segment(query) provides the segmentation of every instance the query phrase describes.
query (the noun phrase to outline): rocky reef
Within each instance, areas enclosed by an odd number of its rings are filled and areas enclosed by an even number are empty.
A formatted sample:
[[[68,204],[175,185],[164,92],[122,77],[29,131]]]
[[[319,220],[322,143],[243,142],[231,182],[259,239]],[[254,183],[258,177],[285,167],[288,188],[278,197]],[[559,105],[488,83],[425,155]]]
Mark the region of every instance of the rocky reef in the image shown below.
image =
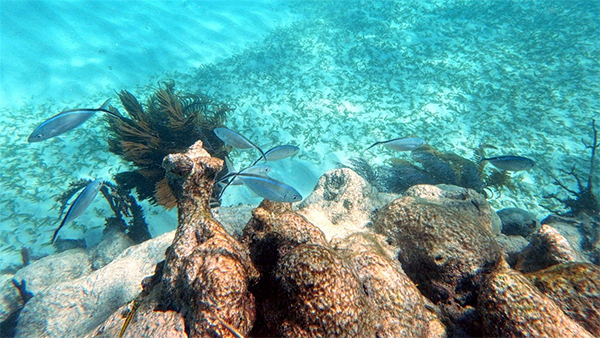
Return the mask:
[[[222,219],[227,228],[214,218],[209,203],[215,178],[224,163],[204,150],[200,140],[185,152],[164,157],[163,166],[170,189],[177,200],[179,218],[176,232],[133,246],[117,256],[111,242],[126,247],[133,243],[114,237],[103,241],[102,247],[89,250],[76,249],[35,261],[14,275],[0,279],[5,297],[0,304],[0,313],[5,324],[22,307],[13,336],[137,337],[142,336],[179,337],[492,337],[504,336],[591,337],[600,335],[600,269],[590,261],[599,244],[580,232],[570,232],[575,226],[548,219],[538,223],[531,215],[515,209],[494,213],[483,195],[474,190],[452,185],[418,185],[408,188],[403,195],[382,194],[349,168],[334,170],[323,175],[312,195],[298,206],[264,200],[245,221]],[[44,280],[41,276],[50,267],[54,267],[52,278]],[[241,224],[244,228],[228,233],[233,224]],[[73,266],[74,256],[82,264]],[[33,298],[22,297],[26,290]]]

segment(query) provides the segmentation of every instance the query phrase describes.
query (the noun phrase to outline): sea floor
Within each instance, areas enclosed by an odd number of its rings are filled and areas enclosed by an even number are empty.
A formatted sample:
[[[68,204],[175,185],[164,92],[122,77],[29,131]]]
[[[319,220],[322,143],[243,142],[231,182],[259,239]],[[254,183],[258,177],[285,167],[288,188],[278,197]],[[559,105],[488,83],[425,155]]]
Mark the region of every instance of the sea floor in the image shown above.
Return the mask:
[[[583,174],[589,169],[589,153],[580,140],[591,141],[591,122],[600,112],[600,3],[592,1],[499,2],[495,1],[437,2],[346,2],[342,11],[337,1],[287,1],[241,2],[230,8],[223,2],[183,1],[135,2],[129,10],[139,14],[133,22],[106,13],[127,2],[97,1],[68,12],[73,3],[57,1],[35,8],[40,2],[26,2],[19,15],[39,12],[64,19],[55,29],[65,33],[59,43],[49,43],[56,37],[50,29],[38,36],[40,22],[30,25],[6,14],[20,6],[17,2],[1,2],[0,135],[2,158],[0,177],[0,270],[20,265],[20,247],[29,247],[35,257],[53,252],[48,242],[60,220],[55,199],[71,182],[82,178],[109,177],[129,167],[107,149],[104,120],[96,116],[83,127],[43,143],[27,144],[27,137],[37,124],[67,107],[98,106],[108,97],[114,97],[113,104],[119,108],[114,90],[126,89],[142,99],[151,94],[160,81],[173,79],[178,90],[204,94],[237,107],[228,117],[226,125],[266,149],[287,142],[301,147],[299,155],[276,164],[272,174],[308,195],[321,174],[358,155],[379,166],[395,157],[410,159],[410,155],[376,147],[365,153],[364,149],[376,141],[411,135],[422,137],[434,148],[469,158],[482,143],[495,146],[487,155],[521,154],[537,161],[533,170],[511,174],[518,189],[496,191],[490,201],[493,208],[518,207],[531,211],[541,220],[555,203],[543,196],[560,191],[553,183],[553,175],[575,188],[575,181],[559,170],[574,167]],[[86,213],[60,231],[63,238],[85,238],[91,244],[99,239],[109,208],[98,198]],[[176,213],[144,204],[153,235],[176,228]],[[224,205],[255,203],[259,200],[241,187],[234,187],[225,194]],[[258,154],[235,151],[233,159],[238,167],[253,160]],[[101,17],[84,30],[76,29],[78,15]],[[16,34],[34,42],[22,49]],[[81,49],[95,50],[90,55]],[[78,57],[68,54],[76,49]]]

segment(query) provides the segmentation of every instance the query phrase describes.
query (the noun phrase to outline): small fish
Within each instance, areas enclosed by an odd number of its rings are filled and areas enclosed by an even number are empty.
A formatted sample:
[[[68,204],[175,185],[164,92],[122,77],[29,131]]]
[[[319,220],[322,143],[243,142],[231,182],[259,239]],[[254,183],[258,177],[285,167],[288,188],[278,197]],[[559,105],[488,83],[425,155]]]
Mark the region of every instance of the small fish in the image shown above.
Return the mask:
[[[43,141],[69,131],[81,125],[97,112],[101,111],[109,114],[117,118],[122,118],[118,115],[108,110],[107,111],[110,99],[107,99],[100,108],[83,108],[66,110],[48,119],[35,128],[28,138],[28,142],[30,143]]]
[[[519,156],[509,155],[505,156],[499,156],[487,158],[483,158],[479,160],[479,164],[480,162],[487,161],[497,168],[502,170],[513,171],[521,171],[530,169],[536,165],[534,161],[528,158]]]
[[[238,149],[242,150],[255,148],[261,153],[261,157],[264,158],[265,154],[262,149],[240,134],[227,128],[222,127],[216,128],[213,131],[218,138],[222,140],[226,144]]]
[[[289,157],[293,156],[299,152],[299,147],[292,145],[280,145],[270,149],[265,152],[263,157],[258,158],[253,164],[254,165],[264,158],[267,161],[275,161]]]
[[[426,141],[420,138],[397,138],[392,140],[377,142],[368,147],[365,151],[370,149],[375,146],[380,144],[388,148],[395,151],[410,151],[418,148],[426,144]]]
[[[246,173],[259,175],[263,176],[267,176],[271,169],[272,168],[268,166],[263,164],[264,165],[255,165],[241,170],[240,173]],[[239,177],[234,177],[230,184],[231,185],[242,185],[243,183]]]
[[[100,189],[104,182],[102,179],[96,179],[88,184],[80,194],[79,194],[70,207],[60,225],[56,230],[53,235],[51,243],[55,242],[57,235],[59,231],[64,225],[78,217],[84,212],[95,198]]]
[[[252,191],[261,197],[276,202],[285,202],[289,203],[302,201],[302,197],[298,191],[292,187],[286,184],[269,177],[254,174],[242,173],[235,174],[235,176],[240,178],[243,183]]]

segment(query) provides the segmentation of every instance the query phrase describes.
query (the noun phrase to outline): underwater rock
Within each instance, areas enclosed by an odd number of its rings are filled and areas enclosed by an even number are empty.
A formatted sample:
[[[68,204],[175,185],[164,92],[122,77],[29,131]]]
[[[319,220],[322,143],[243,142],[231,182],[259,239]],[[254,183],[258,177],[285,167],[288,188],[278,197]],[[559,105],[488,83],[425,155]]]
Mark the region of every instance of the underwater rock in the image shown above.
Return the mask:
[[[301,244],[319,244],[327,247],[327,241],[323,232],[304,218],[293,211],[290,204],[273,202],[264,199],[259,206],[252,211],[252,218],[244,228],[242,241],[249,247],[252,260],[255,265],[262,274],[270,274],[280,258],[297,246]]]
[[[470,305],[474,300],[474,294],[483,275],[491,270],[501,256],[501,252],[491,233],[491,210],[481,195],[471,190],[457,187],[441,186],[415,186],[407,191],[407,195],[397,199],[378,211],[373,224],[374,229],[387,237],[391,244],[400,248],[398,256],[404,270],[418,286],[420,291],[442,309],[450,322],[461,322],[468,326],[470,321],[477,319],[471,314]]]
[[[519,235],[510,236],[503,234],[498,234],[495,238],[503,253],[504,258],[511,267],[515,266],[522,252],[527,246],[529,243],[525,238]]]
[[[223,225],[227,232],[237,239],[241,238],[242,234],[242,231],[252,216],[252,210],[256,207],[251,205],[236,205],[232,206],[221,206],[211,210],[213,217]]]
[[[245,336],[253,326],[255,315],[254,297],[248,290],[249,285],[258,278],[258,273],[252,264],[248,249],[228,234],[220,223],[215,220],[210,213],[209,201],[212,191],[215,177],[223,167],[223,161],[212,157],[202,147],[202,142],[198,141],[184,154],[172,154],[164,158],[163,164],[172,190],[177,198],[179,223],[173,243],[167,251],[161,285],[163,289],[161,293],[163,305],[168,309],[176,310],[185,317],[186,329],[190,337],[225,336],[230,334],[224,326],[220,324],[219,318],[235,328]]]
[[[542,221],[542,223],[550,225],[556,229],[559,233],[565,237],[573,249],[577,251],[594,264],[600,264],[600,215],[590,216],[585,214],[581,214],[576,217],[566,217],[554,215],[549,216]]]
[[[372,312],[373,307],[363,290],[360,280],[350,265],[330,248],[316,244],[301,244],[281,258],[274,272],[275,278],[279,283],[278,296],[278,314],[280,318],[277,322],[277,336],[288,337],[343,336],[350,337],[375,337],[375,319]]]
[[[34,297],[27,303],[21,312],[17,327],[16,337],[38,337],[42,336],[59,337],[74,337],[88,334],[120,307],[129,302],[140,292],[140,282],[144,277],[153,274],[155,264],[164,259],[164,252],[173,239],[173,231],[127,249],[110,264],[81,278],[54,284],[36,293]]]
[[[366,230],[365,225],[370,222],[371,211],[384,204],[379,200],[377,190],[373,187],[363,178],[350,169],[344,168],[333,170],[326,173],[320,178],[313,192],[300,204],[298,213],[303,215],[315,224],[319,225],[320,229],[324,231],[328,239],[335,237],[345,237],[350,233]]]
[[[93,270],[97,270],[107,265],[126,249],[134,244],[133,240],[127,235],[121,231],[116,230],[112,230],[103,234],[101,241],[94,247],[90,249],[90,253],[91,267]]]
[[[536,287],[549,298],[553,300],[562,310],[565,314],[585,328],[596,337],[600,337],[600,267],[592,264],[584,263],[568,263],[556,265],[546,269],[525,275],[531,282]]]
[[[55,284],[76,279],[88,275],[92,272],[88,254],[86,250],[82,249],[72,249],[63,252],[48,256],[42,258],[33,262],[15,273],[14,279],[18,281],[26,280],[27,290],[35,294]]]
[[[376,330],[376,337],[425,337],[429,331],[429,322],[434,321],[443,328],[443,324],[435,317],[431,318],[425,306],[424,298],[420,293],[415,285],[403,271],[392,250],[381,235],[362,233],[358,233],[341,240],[335,241],[334,248],[355,267],[356,271],[368,298],[372,300],[374,311],[377,315]]]
[[[567,239],[551,226],[544,224],[531,236],[530,242],[519,257],[515,268],[522,272],[531,272],[541,270],[557,264],[572,262],[586,262],[586,259],[579,254],[576,250],[572,248]]]
[[[0,323],[4,322],[23,306],[23,301],[18,291],[15,287],[13,283],[13,275],[0,274]]]
[[[525,210],[517,208],[506,208],[498,211],[497,213],[501,220],[502,224],[502,233],[506,235],[519,235],[526,238],[533,233],[539,228],[539,224],[533,215],[529,212]]]
[[[486,336],[493,337],[581,337],[590,338],[594,336],[568,317],[553,301],[544,295],[522,274],[510,268],[506,262],[501,261],[497,269],[486,277],[479,291],[478,300],[478,308],[482,317],[483,329]]]

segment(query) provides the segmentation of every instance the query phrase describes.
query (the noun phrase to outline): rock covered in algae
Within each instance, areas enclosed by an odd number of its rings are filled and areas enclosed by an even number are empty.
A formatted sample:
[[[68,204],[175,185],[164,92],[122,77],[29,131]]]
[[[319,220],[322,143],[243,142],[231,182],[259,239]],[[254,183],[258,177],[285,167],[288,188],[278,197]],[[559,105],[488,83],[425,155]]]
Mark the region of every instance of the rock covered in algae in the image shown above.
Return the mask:
[[[585,262],[585,260],[576,250],[572,248],[567,239],[551,226],[543,224],[532,236],[528,245],[523,251],[520,256],[515,267],[518,270],[522,272],[530,272],[540,270],[557,264],[580,261],[578,262]]]
[[[356,234],[344,239],[336,239],[334,249],[329,245],[322,231],[292,210],[289,204],[264,201],[253,212],[253,217],[244,230],[243,241],[248,244],[253,261],[261,273],[261,280],[252,290],[256,296],[258,313],[257,324],[251,336],[301,337],[306,336],[337,336],[422,337],[426,333],[431,337],[441,337],[444,333],[443,325],[425,310],[423,297],[402,270],[398,261],[394,259],[394,254],[381,237],[371,234]]]
[[[523,275],[517,271],[511,269],[506,262],[501,261],[497,269],[486,277],[479,291],[478,303],[486,336],[495,337],[575,337],[590,338],[594,336],[566,315],[557,304],[543,294]]]
[[[177,194],[179,222],[173,243],[167,251],[161,284],[164,288],[162,295],[162,304],[167,308],[176,310],[184,315],[189,337],[227,336],[232,334],[219,323],[219,318],[235,328],[245,336],[253,326],[255,316],[254,299],[248,290],[250,281],[259,277],[250,259],[248,250],[228,234],[223,227],[210,214],[209,202],[216,174],[222,169],[223,162],[219,159],[211,157],[202,147],[202,142],[198,141],[184,154],[173,154],[166,157],[163,163],[172,189]]]
[[[377,190],[373,187],[363,178],[350,169],[343,168],[333,170],[326,173],[320,178],[313,192],[301,203],[299,212],[314,223],[319,224],[319,228],[325,232],[327,238],[344,237],[351,233],[359,231],[365,231],[365,225],[370,222],[371,211],[384,204],[378,197]]]
[[[278,203],[263,201],[259,207],[253,211],[253,217],[244,230],[244,242],[248,243],[252,257],[261,274],[261,279],[254,289],[261,317],[253,334],[259,336],[297,337],[302,336],[374,336],[374,326],[370,320],[372,307],[369,303],[359,280],[351,266],[328,246],[323,233],[303,217],[293,212],[289,204]]]
[[[372,302],[377,319],[375,325],[376,337],[424,337],[430,335],[430,321],[443,329],[443,324],[425,308],[425,301],[415,285],[404,272],[399,262],[395,258],[392,250],[381,235],[358,233],[335,242],[335,249],[354,266],[367,296]]]
[[[202,147],[202,142],[198,141],[183,154],[173,154],[166,157],[163,162],[172,191],[176,194],[178,209],[178,225],[172,244],[166,251],[165,261],[158,265],[152,278],[144,280],[144,290],[136,302],[138,310],[132,314],[132,319],[125,332],[125,336],[196,337],[233,337],[232,333],[221,322],[225,322],[245,336],[253,326],[255,317],[255,307],[254,298],[247,288],[259,276],[251,262],[247,248],[232,238],[210,213],[209,202],[215,177],[222,167],[222,161],[209,155]],[[124,318],[119,321],[118,312],[97,328],[96,337],[106,337],[120,331]]]
[[[379,211],[373,223],[375,230],[385,235],[392,244],[400,248],[398,255],[404,269],[414,282],[420,285],[420,289],[427,297],[435,302],[444,301],[456,297],[469,296],[477,277],[489,270],[496,263],[500,256],[500,251],[491,233],[491,210],[478,194],[472,190],[455,187],[415,186],[407,191],[407,195],[395,200]]]
[[[600,337],[600,267],[587,263],[568,263],[555,265],[549,268],[526,275],[533,284],[542,292],[559,306],[565,314],[585,328],[596,337]]]
[[[362,288],[361,282],[348,263],[331,249],[317,244],[302,244],[297,247],[281,258],[274,272],[275,277],[279,282],[281,299],[286,310],[281,321],[279,332],[282,337],[331,336],[364,337],[375,337],[375,320],[372,306]]]

